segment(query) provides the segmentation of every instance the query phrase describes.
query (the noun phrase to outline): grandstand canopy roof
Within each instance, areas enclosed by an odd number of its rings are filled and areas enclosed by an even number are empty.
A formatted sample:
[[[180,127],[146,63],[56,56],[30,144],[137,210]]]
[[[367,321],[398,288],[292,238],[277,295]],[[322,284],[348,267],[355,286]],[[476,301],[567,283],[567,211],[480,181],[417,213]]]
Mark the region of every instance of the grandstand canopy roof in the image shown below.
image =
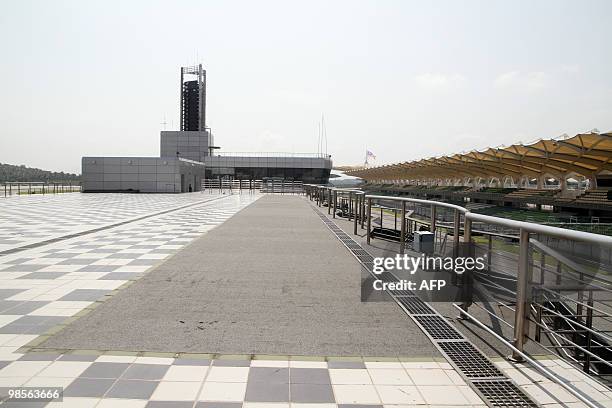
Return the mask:
[[[501,177],[511,176],[515,179],[522,176],[537,177],[548,174],[559,177],[572,173],[588,177],[592,177],[602,172],[612,171],[612,133],[579,134],[570,138],[542,139],[530,144],[516,144],[506,147],[488,148],[484,150],[407,162],[351,171],[346,173],[368,180],[416,180],[476,177]]]

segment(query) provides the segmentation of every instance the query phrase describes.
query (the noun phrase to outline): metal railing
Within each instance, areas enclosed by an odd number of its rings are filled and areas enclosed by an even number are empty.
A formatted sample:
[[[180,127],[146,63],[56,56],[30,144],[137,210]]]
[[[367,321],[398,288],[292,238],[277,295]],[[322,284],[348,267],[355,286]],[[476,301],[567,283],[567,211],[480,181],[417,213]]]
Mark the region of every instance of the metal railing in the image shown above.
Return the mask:
[[[201,192],[216,193],[228,193],[230,194],[246,192],[252,193],[257,191],[263,193],[294,194],[302,194],[304,191],[303,183],[300,181],[292,181],[271,179],[261,180],[248,180],[226,179],[202,179],[201,188]]]
[[[312,153],[278,152],[229,152],[217,151],[210,157],[256,157],[263,158],[265,157],[282,158],[286,157],[291,158],[319,158],[330,159],[332,155],[321,153]]]
[[[393,228],[397,230],[397,214],[400,214],[399,253],[404,253],[407,243],[406,234],[416,229],[417,224],[426,226],[435,235],[436,253],[459,253],[460,245],[471,244],[475,255],[483,255],[486,259],[486,270],[474,274],[475,283],[486,290],[487,298],[466,301],[459,306],[465,312],[462,317],[474,319],[468,312],[469,307],[475,306],[485,311],[488,317],[512,329],[512,360],[524,361],[526,341],[532,341],[549,352],[554,352],[578,366],[586,372],[608,380],[612,373],[612,237],[585,232],[473,213],[463,207],[443,202],[404,197],[370,195],[358,190],[337,189],[323,186],[305,185],[306,195],[320,206],[328,205],[328,213],[343,215],[345,211],[349,220],[353,217],[355,235],[357,219],[366,230],[367,244],[373,237],[374,209],[380,209],[380,226],[385,212],[395,213]],[[503,313],[493,313],[478,303],[494,302],[500,310],[511,313],[512,318],[506,318]],[[429,219],[407,217],[408,210],[429,215]],[[495,227],[493,232],[486,230]]]
[[[0,183],[0,196],[6,197],[23,195],[40,194],[55,194],[73,192],[81,192],[81,182],[6,182],[4,183]]]

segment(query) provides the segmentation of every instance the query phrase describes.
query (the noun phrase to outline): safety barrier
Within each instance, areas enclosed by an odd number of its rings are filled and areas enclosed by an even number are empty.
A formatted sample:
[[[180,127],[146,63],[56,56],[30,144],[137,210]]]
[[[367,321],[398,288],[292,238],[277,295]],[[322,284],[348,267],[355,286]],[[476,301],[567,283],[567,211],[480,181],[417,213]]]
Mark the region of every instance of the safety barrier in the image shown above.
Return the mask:
[[[5,197],[36,194],[55,194],[73,192],[81,192],[81,184],[77,182],[6,182],[0,184],[0,193]]]
[[[463,207],[448,203],[404,197],[369,195],[359,190],[343,189],[314,185],[305,185],[306,195],[320,207],[327,206],[329,214],[342,216],[346,212],[346,217],[354,223],[353,233],[358,234],[357,224],[365,225],[367,244],[375,237],[373,233],[374,209],[380,210],[380,226],[384,227],[383,214],[393,212],[393,229],[397,230],[397,217],[399,213],[399,254],[405,253],[408,234],[419,224],[424,225],[435,234],[436,252],[443,253],[450,249],[454,255],[459,254],[461,244],[472,244],[476,253],[487,258],[487,269],[473,275],[476,282],[485,289],[500,309],[510,311],[514,316],[513,322],[487,310],[477,302],[467,301],[459,305],[462,317],[474,319],[468,312],[469,307],[479,307],[494,319],[513,330],[511,359],[524,361],[524,345],[529,339],[549,351],[553,351],[587,372],[609,380],[612,375],[612,243],[612,237],[527,222],[506,219],[474,213]],[[407,211],[424,214],[416,208],[428,208],[429,219],[407,217]],[[491,226],[502,227],[503,235],[486,229]],[[446,248],[447,236],[452,236],[452,248]],[[440,223],[440,219],[453,220]]]
[[[260,180],[210,179],[203,179],[201,185],[201,192],[216,193],[214,192],[232,194],[246,192],[252,193],[257,191],[263,193],[294,194],[301,194],[305,191],[302,181],[292,181],[272,179]]]

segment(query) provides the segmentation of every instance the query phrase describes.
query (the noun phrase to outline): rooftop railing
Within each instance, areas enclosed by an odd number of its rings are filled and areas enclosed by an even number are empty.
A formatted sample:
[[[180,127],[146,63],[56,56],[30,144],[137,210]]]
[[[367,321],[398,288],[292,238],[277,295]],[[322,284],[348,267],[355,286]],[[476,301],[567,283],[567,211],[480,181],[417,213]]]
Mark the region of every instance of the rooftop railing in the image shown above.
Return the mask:
[[[319,158],[330,159],[332,155],[320,153],[306,153],[284,152],[231,152],[215,151],[210,157],[271,157],[280,158],[284,157],[299,158]]]
[[[404,253],[409,242],[408,234],[421,224],[434,233],[434,254],[458,256],[461,245],[472,244],[474,256],[481,255],[486,259],[486,269],[474,273],[474,280],[479,290],[471,292],[471,298],[457,305],[462,319],[474,319],[478,326],[492,333],[510,347],[512,361],[529,361],[541,372],[557,382],[559,378],[550,375],[550,371],[533,360],[525,351],[525,344],[529,341],[549,353],[553,352],[590,374],[610,383],[612,379],[612,237],[585,232],[473,213],[463,207],[443,202],[403,197],[370,195],[359,190],[339,189],[323,186],[305,185],[306,194],[320,206],[328,206],[328,214],[345,213],[354,224],[353,233],[358,234],[358,221],[365,230],[367,244],[381,236],[375,233],[377,229],[392,231],[391,235],[399,241],[398,253]],[[470,307],[478,308],[490,319],[488,323],[476,320]],[[385,229],[383,215],[394,212],[394,224]],[[513,336],[508,339],[499,327],[508,327]],[[486,230],[492,226],[499,227],[504,233]],[[572,394],[581,394],[569,387]],[[373,228],[374,220],[380,227]]]
[[[81,192],[81,182],[5,182],[0,184],[0,196],[3,197],[38,194],[55,194],[71,192]]]

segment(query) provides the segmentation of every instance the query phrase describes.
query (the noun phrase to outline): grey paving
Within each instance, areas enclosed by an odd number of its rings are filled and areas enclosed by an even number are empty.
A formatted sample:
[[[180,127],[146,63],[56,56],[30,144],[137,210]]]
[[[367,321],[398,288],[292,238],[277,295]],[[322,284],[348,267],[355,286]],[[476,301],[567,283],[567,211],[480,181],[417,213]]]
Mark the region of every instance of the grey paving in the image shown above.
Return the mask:
[[[261,382],[248,382],[245,397],[245,401],[254,402],[289,402],[289,383]]]
[[[64,394],[65,397],[101,397],[108,391],[115,381],[114,379],[96,379],[78,378],[65,389]]]
[[[198,402],[195,407],[196,408],[242,408],[242,404],[240,401],[239,403],[233,402]]]
[[[145,407],[146,408],[193,408],[193,402],[185,401],[149,401]],[[241,407],[241,404],[238,405]]]
[[[306,368],[292,368],[290,381],[294,384],[331,384],[331,380],[330,378],[328,369]]]
[[[129,364],[125,363],[115,363],[95,362],[85,370],[81,375],[81,377],[86,378],[119,378],[125,371],[128,368]]]
[[[41,346],[65,349],[88,349],[239,354],[270,354],[350,356],[440,356],[432,344],[395,304],[388,302],[360,303],[360,266],[315,214],[306,200],[300,197],[267,195],[263,197],[224,223],[197,240],[129,287],[121,291],[88,315],[81,318]]]
[[[159,382],[152,381],[132,380],[117,380],[105,396],[107,398],[117,398],[140,399],[149,399],[153,393]]]
[[[62,272],[34,272],[22,276],[16,279],[56,279],[67,274],[68,273]]]
[[[111,291],[107,290],[88,289],[77,289],[64,296],[59,299],[61,301],[95,301],[101,298]]]
[[[167,365],[145,364],[132,364],[122,376],[121,379],[146,380],[161,380],[164,375],[169,368]]]
[[[291,398],[291,402],[306,403],[334,403],[335,401],[331,384],[291,384],[290,388]]]
[[[32,312],[37,309],[49,303],[45,301],[13,301],[12,305],[7,303],[7,308],[3,310],[0,314],[21,315],[25,315]],[[4,301],[7,302],[12,302],[10,301]]]

